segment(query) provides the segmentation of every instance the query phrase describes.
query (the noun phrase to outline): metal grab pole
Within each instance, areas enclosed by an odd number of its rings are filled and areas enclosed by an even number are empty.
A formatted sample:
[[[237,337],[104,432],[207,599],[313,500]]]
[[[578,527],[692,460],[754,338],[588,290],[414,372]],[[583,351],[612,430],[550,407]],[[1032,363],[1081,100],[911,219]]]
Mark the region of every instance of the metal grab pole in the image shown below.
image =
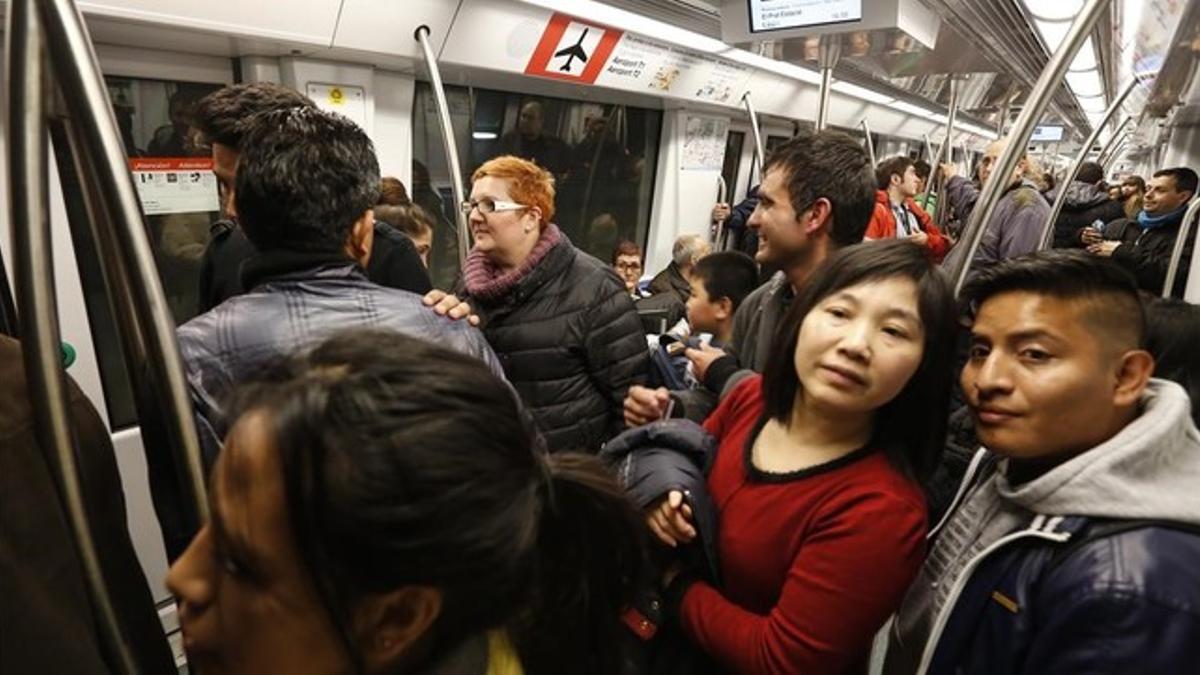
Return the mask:
[[[463,213],[461,205],[466,201],[466,196],[460,162],[443,83],[435,56],[429,40],[430,30],[428,26],[422,25],[415,30],[414,37],[420,44],[429,73],[433,92],[438,110],[445,152],[451,175],[455,207],[460,268],[464,263],[471,244],[469,233],[467,214]]]
[[[1127,115],[1117,127],[1114,132],[1101,148],[1098,153],[1095,160],[1098,163],[1103,164],[1106,158],[1109,154],[1124,137],[1124,130],[1132,121],[1132,116]]]
[[[1182,258],[1183,251],[1190,236],[1200,209],[1200,198],[1193,197],[1191,202],[1182,220],[1180,229],[1176,237],[1169,262],[1161,294],[1162,298],[1169,298]],[[1193,258],[1197,248],[1193,247]]]
[[[742,101],[748,114],[753,137],[755,158],[757,162],[758,166],[760,181],[764,171],[764,147],[756,111],[751,100],[749,90],[743,94]]]
[[[817,116],[815,122],[816,131],[823,131],[828,126],[828,112],[833,74],[834,69],[840,57],[840,38],[835,35],[825,35],[820,38],[818,49],[818,61],[821,75]]]
[[[928,133],[923,134],[927,159],[930,165],[929,174],[926,180],[926,185],[924,193],[918,199],[918,203],[922,209],[928,210],[928,205],[934,182],[937,176],[937,163],[934,154],[932,143]]]
[[[716,228],[714,233],[713,248],[718,251],[724,250],[722,238],[724,233],[724,227],[725,218],[716,220]],[[718,198],[717,203],[721,204],[725,204],[728,195],[727,184],[723,176],[717,175],[718,187]]]
[[[1040,240],[1039,251],[1050,247],[1053,240],[1054,225],[1058,219],[1064,206],[1069,184],[1075,180],[1083,162],[1104,128],[1120,108],[1126,99],[1140,82],[1140,78],[1134,77],[1121,91],[1119,95],[1112,102],[1083,145],[1062,179],[1048,219],[1044,225]]]
[[[960,145],[960,150],[963,156],[964,171],[964,175],[969,178],[973,172],[973,164],[966,140],[964,139]]]
[[[952,136],[954,131],[958,106],[959,80],[952,75],[949,82],[950,88],[950,96],[946,132],[946,136],[942,145],[945,150],[945,163],[951,163],[953,148]],[[934,221],[939,229],[943,229],[948,216],[948,209],[942,208],[936,210]],[[942,184],[944,185],[947,179],[943,177]]]
[[[872,167],[877,166],[876,154],[874,144],[871,136],[871,132],[869,124],[866,118],[863,118],[860,124],[864,132],[865,138],[865,143],[866,147]]]
[[[38,440],[49,464],[85,578],[86,589],[97,620],[100,641],[108,666],[122,673],[136,674],[138,666],[122,627],[106,583],[84,499],[82,479],[75,455],[76,440],[72,429],[65,376],[61,366],[61,345],[54,285],[49,214],[48,139],[45,123],[47,87],[44,36],[35,0],[12,0],[9,5],[9,31],[7,48],[9,185],[17,298],[23,330],[23,358]]]
[[[1021,159],[1026,154],[1026,146],[1036,125],[1058,89],[1071,62],[1108,4],[1108,0],[1088,0],[1074,21],[1064,40],[1054,54],[1027,99],[1008,137],[1006,146],[994,166],[963,232],[964,241],[959,244],[968,246],[965,255],[958,256],[949,272],[955,281],[955,294],[960,293],[972,261],[995,209]]]
[[[1105,158],[1101,163],[1106,176],[1107,175],[1112,165],[1119,156],[1124,152],[1129,140],[1129,135],[1127,132],[1120,140],[1112,151]]]
[[[129,290],[129,314],[138,318],[135,333],[125,326],[121,333],[129,376],[138,394],[136,404],[147,448],[168,448],[175,454],[175,466],[187,513],[196,529],[208,519],[206,476],[173,319],[161,285],[126,156],[104,82],[85,25],[72,0],[39,0],[46,33],[56,48],[49,50],[57,81],[67,102],[80,142],[94,161],[89,180],[102,201],[97,207],[120,259],[114,271]]]

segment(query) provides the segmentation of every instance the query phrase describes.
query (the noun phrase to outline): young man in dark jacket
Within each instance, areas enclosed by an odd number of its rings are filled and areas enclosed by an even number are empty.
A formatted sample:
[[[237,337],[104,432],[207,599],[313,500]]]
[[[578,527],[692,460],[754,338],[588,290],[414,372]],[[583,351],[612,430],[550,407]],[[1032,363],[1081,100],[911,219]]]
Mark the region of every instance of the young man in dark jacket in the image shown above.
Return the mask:
[[[1198,178],[1195,171],[1181,167],[1161,170],[1155,173],[1148,184],[1144,199],[1144,209],[1136,218],[1118,220],[1108,224],[1102,233],[1085,230],[1082,236],[1090,252],[1101,257],[1108,257],[1135,275],[1140,289],[1156,295],[1162,292],[1171,255],[1190,201],[1196,194]],[[1171,295],[1182,299],[1186,284],[1195,238],[1194,230],[1185,244],[1180,266]]]
[[[1143,348],[1145,319],[1134,281],[1120,268],[1080,251],[1046,251],[1001,263],[980,274],[965,295],[975,308],[970,357],[960,378],[982,446],[947,517],[934,529],[929,556],[896,615],[890,634],[885,673],[963,673],[1003,675],[1074,672],[1147,673],[1190,672],[1200,659],[1200,518],[1200,434],[1191,420],[1188,396],[1176,383],[1151,378],[1155,361]]]
[[[1079,235],[1082,228],[1090,228],[1098,220],[1102,225],[1124,217],[1124,201],[1110,199],[1106,191],[1100,187],[1104,177],[1103,167],[1099,163],[1090,161],[1082,164],[1074,181],[1057,189],[1066,189],[1062,210],[1055,223],[1053,244],[1055,248],[1077,248],[1083,245]],[[1052,191],[1046,198],[1053,204],[1057,198],[1057,191]]]
[[[241,282],[241,267],[256,251],[238,223],[235,188],[239,157],[248,119],[255,114],[298,107],[315,109],[315,104],[307,97],[288,87],[272,83],[254,83],[229,86],[205,96],[197,103],[194,115],[196,127],[211,146],[213,169],[220,187],[223,218],[211,227],[209,242],[201,261],[198,313],[203,313],[245,290]],[[423,295],[431,289],[429,278],[415,248],[406,237],[383,224],[380,229],[376,253],[367,265],[368,277],[377,283]]]
[[[241,227],[257,252],[242,266],[240,278],[245,291],[179,328],[178,335],[206,459],[212,461],[226,430],[224,399],[243,377],[272,358],[312,345],[339,329],[368,326],[392,329],[407,335],[424,338],[480,358],[502,377],[500,365],[481,333],[467,324],[438,316],[418,295],[373,284],[363,272],[374,242],[373,208],[380,192],[379,169],[372,144],[363,131],[346,118],[307,106],[257,114],[245,127],[236,176],[235,204]]]
[[[811,132],[803,131],[777,148],[765,161],[764,180],[757,193],[759,201],[747,224],[760,235],[756,261],[765,265],[776,265],[782,270],[745,298],[734,315],[733,338],[724,350],[708,347],[686,351],[705,389],[680,392],[633,386],[624,404],[625,422],[631,427],[661,418],[666,411],[673,394],[676,400],[674,415],[700,421],[714,408],[719,397],[732,390],[744,377],[763,369],[776,329],[796,292],[833,249],[861,242],[875,205],[875,174],[869,158],[858,141],[839,131]]]

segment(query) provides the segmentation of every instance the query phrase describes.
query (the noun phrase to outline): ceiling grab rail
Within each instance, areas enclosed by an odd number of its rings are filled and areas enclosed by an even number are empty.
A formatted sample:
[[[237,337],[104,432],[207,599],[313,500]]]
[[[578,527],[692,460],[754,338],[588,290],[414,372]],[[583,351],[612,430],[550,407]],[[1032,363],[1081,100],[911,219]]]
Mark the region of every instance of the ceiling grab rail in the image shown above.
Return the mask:
[[[148,462],[153,466],[170,466],[176,486],[151,486],[157,510],[163,488],[175,488],[173,500],[181,536],[188,539],[208,518],[206,474],[175,331],[175,323],[163,291],[122,142],[107,91],[85,24],[72,0],[37,0],[55,80],[64,101],[64,113],[50,118],[51,131],[66,128],[69,141],[71,154],[84,184],[89,223],[100,251],[100,267],[107,285],[121,293],[121,298],[109,297],[119,328],[119,335]],[[181,551],[163,527],[169,553]]]
[[[460,267],[464,265],[471,245],[467,214],[463,212],[462,206],[466,201],[466,195],[457,146],[439,67],[429,38],[431,31],[427,25],[421,25],[414,31],[414,37],[420,44],[428,71],[438,113],[444,148],[451,177],[451,185],[455,203],[455,219],[457,230],[458,255]]]
[[[1099,164],[1104,165],[1106,159],[1124,137],[1126,128],[1133,120],[1132,116],[1127,115],[1117,127],[1111,136],[1100,149],[1097,154],[1095,160]]]
[[[1181,263],[1184,249],[1188,238],[1192,236],[1192,231],[1196,224],[1197,217],[1200,212],[1200,198],[1193,198],[1184,215],[1179,232],[1174,243],[1168,265],[1161,296],[1163,298],[1169,298]],[[1199,247],[1193,246],[1193,258],[1197,256],[1195,252]]]
[[[1109,106],[1102,118],[1095,126],[1059,183],[1059,187],[1049,215],[1043,226],[1039,247],[1039,251],[1050,248],[1053,241],[1054,225],[1060,216],[1065,203],[1069,185],[1075,180],[1091,148],[1097,141],[1101,132],[1121,107],[1123,103],[1140,82],[1139,78],[1135,76],[1121,91]]]
[[[959,103],[959,89],[960,79],[951,75],[949,82],[950,90],[949,94],[950,98],[947,118],[946,135],[939,149],[939,162],[951,163],[953,155],[953,136]],[[944,230],[948,215],[949,208],[938,208],[935,212],[934,223],[940,230]],[[947,179],[943,176],[939,185],[943,191]],[[942,154],[943,149],[945,153],[944,160]]]
[[[876,166],[877,162],[875,149],[868,120],[865,117],[861,120],[860,125],[863,130],[865,137],[865,146],[867,150],[872,167]]]
[[[764,146],[756,110],[752,102],[749,90],[742,95],[742,102],[747,112],[752,133],[753,139],[753,143],[754,159],[757,164],[759,181],[760,183],[764,172]],[[750,176],[750,185],[754,186],[753,171]]]
[[[956,258],[949,272],[955,281],[954,288],[956,296],[961,292],[973,259],[988,224],[1004,191],[1009,185],[1008,179],[1015,171],[1038,121],[1059,89],[1064,76],[1077,52],[1089,36],[1095,24],[1108,5],[1109,0],[1088,0],[1077,15],[1059,48],[1053,54],[1030,94],[1008,136],[1008,142],[996,162],[968,221],[959,244],[968,246],[966,254]]]
[[[820,37],[818,51],[818,60],[820,71],[819,99],[815,124],[815,131],[823,131],[828,125],[828,113],[834,69],[840,57],[840,37],[836,35],[825,35]]]
[[[1101,162],[1106,176],[1108,175],[1112,166],[1116,161],[1125,151],[1129,143],[1132,133],[1127,131],[1120,139],[1111,152],[1107,154]]]
[[[49,218],[48,138],[45,125],[48,93],[45,38],[35,0],[12,0],[9,4],[7,49],[9,186],[16,293],[23,329],[23,358],[38,441],[46,457],[83,572],[86,589],[98,625],[100,646],[108,666],[121,673],[135,674],[139,669],[105,580],[83,492],[82,478],[75,454],[76,443],[70,418],[66,379],[62,364]]]
[[[725,233],[724,226],[725,218],[720,218],[715,221],[715,228],[713,234],[713,246],[714,250],[719,251],[725,250],[725,243],[723,239]],[[726,204],[728,193],[727,184],[723,176],[717,175],[718,187],[718,193],[717,204]]]

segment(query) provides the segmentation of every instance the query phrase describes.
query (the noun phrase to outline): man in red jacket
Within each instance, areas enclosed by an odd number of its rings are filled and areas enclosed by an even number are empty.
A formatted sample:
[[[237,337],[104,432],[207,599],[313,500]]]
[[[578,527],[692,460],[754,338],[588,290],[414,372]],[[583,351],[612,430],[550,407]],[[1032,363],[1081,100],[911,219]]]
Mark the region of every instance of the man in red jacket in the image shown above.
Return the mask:
[[[948,249],[949,242],[940,232],[928,214],[912,200],[918,193],[920,181],[916,173],[913,159],[903,156],[895,156],[881,161],[876,169],[877,188],[876,203],[864,240],[907,238],[913,242],[927,247],[935,260],[940,262]]]

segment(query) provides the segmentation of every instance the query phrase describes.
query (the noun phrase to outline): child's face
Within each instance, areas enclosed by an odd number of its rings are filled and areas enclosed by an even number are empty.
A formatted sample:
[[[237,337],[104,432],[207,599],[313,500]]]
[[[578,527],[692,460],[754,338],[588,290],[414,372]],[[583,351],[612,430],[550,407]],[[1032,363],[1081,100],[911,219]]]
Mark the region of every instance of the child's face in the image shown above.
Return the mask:
[[[693,333],[705,332],[717,333],[727,317],[726,313],[722,311],[721,304],[714,299],[710,298],[703,280],[694,276],[691,280],[691,289],[689,298],[686,304],[687,312],[687,317]]]

